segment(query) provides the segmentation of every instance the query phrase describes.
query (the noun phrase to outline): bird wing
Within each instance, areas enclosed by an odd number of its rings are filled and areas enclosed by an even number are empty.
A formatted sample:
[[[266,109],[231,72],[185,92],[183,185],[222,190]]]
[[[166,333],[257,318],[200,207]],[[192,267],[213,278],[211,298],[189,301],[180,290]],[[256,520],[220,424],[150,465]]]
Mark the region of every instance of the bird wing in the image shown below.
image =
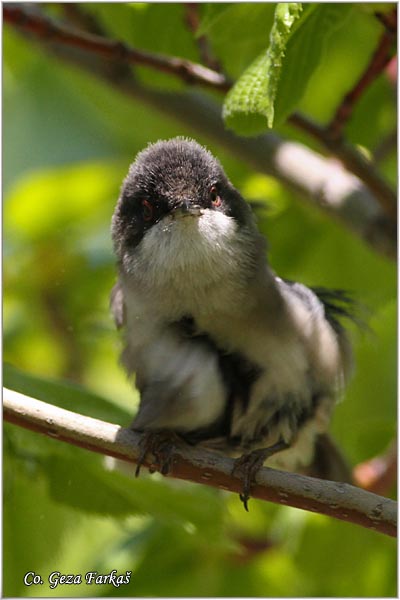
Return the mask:
[[[123,290],[119,280],[112,289],[110,297],[110,306],[114,319],[116,326],[118,329],[122,328],[125,324],[125,307]]]

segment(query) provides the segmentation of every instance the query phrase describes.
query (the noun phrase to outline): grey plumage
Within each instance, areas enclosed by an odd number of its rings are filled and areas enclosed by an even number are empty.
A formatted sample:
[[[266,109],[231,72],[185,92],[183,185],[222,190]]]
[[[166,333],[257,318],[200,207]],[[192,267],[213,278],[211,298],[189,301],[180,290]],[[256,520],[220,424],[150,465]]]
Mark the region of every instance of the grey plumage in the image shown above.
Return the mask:
[[[287,469],[298,469],[312,462],[317,439],[327,431],[331,414],[351,369],[351,350],[339,317],[346,315],[347,296],[320,289],[314,291],[298,283],[285,281],[276,276],[267,264],[265,240],[258,231],[250,208],[227,178],[219,162],[195,141],[177,138],[151,145],[137,156],[123,184],[112,222],[112,234],[119,267],[119,280],[113,291],[111,303],[117,327],[124,327],[125,345],[121,360],[128,374],[136,373],[136,383],[141,395],[140,407],[131,427],[143,431],[165,429],[177,432],[189,443],[201,444],[235,456],[284,441],[289,447],[268,460],[268,464]]]

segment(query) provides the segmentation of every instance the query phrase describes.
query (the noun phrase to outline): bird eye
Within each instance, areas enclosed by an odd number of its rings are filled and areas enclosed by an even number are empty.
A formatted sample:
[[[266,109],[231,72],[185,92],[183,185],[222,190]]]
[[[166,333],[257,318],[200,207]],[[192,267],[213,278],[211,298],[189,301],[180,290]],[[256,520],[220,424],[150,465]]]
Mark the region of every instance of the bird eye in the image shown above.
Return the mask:
[[[218,195],[217,188],[214,184],[210,189],[209,195],[210,193],[210,198],[211,202],[214,207],[218,207],[221,206],[222,202],[221,197]]]
[[[145,199],[146,200],[142,200],[143,218],[146,221],[151,221],[153,218],[154,210],[153,206],[149,201]]]

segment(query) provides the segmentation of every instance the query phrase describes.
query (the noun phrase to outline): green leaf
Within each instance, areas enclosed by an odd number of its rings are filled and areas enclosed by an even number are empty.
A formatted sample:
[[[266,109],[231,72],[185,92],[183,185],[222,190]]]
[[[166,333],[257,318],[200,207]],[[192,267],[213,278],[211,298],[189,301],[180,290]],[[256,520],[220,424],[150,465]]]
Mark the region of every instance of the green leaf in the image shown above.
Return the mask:
[[[20,468],[19,462],[5,452],[4,472],[6,485],[4,490],[3,503],[3,545],[5,557],[3,577],[3,594],[8,597],[17,597],[28,596],[27,589],[23,584],[24,574],[30,571],[40,572],[49,556],[57,556],[63,541],[64,537],[76,519],[76,515],[71,514],[65,507],[54,503],[48,495],[46,481],[41,473],[36,472],[29,475]]]
[[[345,401],[337,407],[334,430],[337,437],[346,448],[346,452],[354,463],[362,461],[385,451],[388,441],[396,438],[397,396],[397,374],[396,370],[397,360],[396,350],[397,342],[394,332],[397,328],[397,302],[394,298],[374,314],[369,323],[372,332],[354,345],[355,355],[355,372],[345,395]],[[385,376],[377,377],[376,373],[385,373]],[[346,427],[350,422],[357,425]]]
[[[275,124],[282,123],[294,110],[302,98],[312,75],[324,56],[326,42],[329,37],[348,17],[353,9],[353,5],[346,3],[333,4],[328,3],[318,5],[313,12],[309,12],[308,18],[298,27],[289,40],[286,50],[286,55],[275,100]]]
[[[268,127],[281,123],[291,113],[303,96],[310,78],[321,59],[326,39],[347,17],[352,9],[352,5],[335,4],[307,5],[300,17],[301,3],[279,3],[276,9],[274,23],[271,31],[269,47],[249,67],[228,94],[224,103],[223,114],[227,126],[240,133],[249,134],[259,133]]]
[[[270,35],[270,43],[268,49],[259,56],[247,70],[228,94],[225,101],[223,115],[228,126],[236,125],[235,130],[241,130],[243,124],[250,132],[257,131],[266,116],[269,127],[272,127],[274,116],[274,103],[281,71],[285,49],[294,23],[299,19],[302,8],[301,3],[279,3],[275,10],[275,16]],[[241,118],[242,113],[248,123],[243,123]]]
[[[45,469],[50,485],[50,494],[53,499],[60,503],[82,511],[103,515],[124,516],[137,513],[138,507],[129,500],[129,483],[126,487],[128,491],[120,490],[115,483],[118,477],[120,477],[119,473],[113,473],[105,470],[99,465],[92,464],[88,461],[81,461],[78,468],[77,462],[66,457],[55,455],[51,455],[45,461]]]
[[[232,79],[236,80],[265,47],[273,22],[275,9],[274,3],[240,3],[226,4],[206,3],[202,5],[204,14],[196,35],[205,35],[210,44],[213,53],[221,64],[224,70]]]
[[[124,516],[134,514],[151,514],[160,518],[190,521],[204,527],[210,521],[214,522],[215,515],[222,510],[223,500],[220,494],[206,488],[183,483],[175,485],[170,482],[142,477],[137,480],[132,477],[128,478],[117,470],[109,471],[103,467],[97,455],[86,453],[80,459],[81,449],[72,453],[66,452],[64,444],[59,444],[61,452],[54,448],[54,439],[39,452],[39,442],[46,439],[27,431],[38,444],[36,456],[41,455],[40,464],[45,470],[50,483],[51,496],[59,502],[90,513],[106,515]],[[53,382],[23,373],[8,364],[4,366],[4,385],[9,388],[32,396],[61,407],[94,417],[126,425],[130,420],[130,415],[118,407],[74,384],[62,382]],[[13,436],[12,444],[19,447],[17,455],[23,450],[19,443],[20,436]]]
[[[20,393],[28,395],[48,403],[89,416],[125,426],[130,422],[131,416],[127,411],[73,383],[62,381],[52,381],[44,378],[40,378],[23,372],[10,365],[5,364],[3,371],[3,382],[4,386]]]
[[[78,469],[76,460],[58,455],[48,456],[45,462],[46,472],[49,479],[51,497],[58,502],[88,513],[103,515],[126,516],[137,514],[147,514],[169,522],[189,522],[206,529],[213,524],[218,513],[222,522],[223,497],[214,490],[181,482],[173,482],[142,475],[139,479],[135,479],[133,467],[128,477],[117,469],[108,470],[96,461],[81,461]]]

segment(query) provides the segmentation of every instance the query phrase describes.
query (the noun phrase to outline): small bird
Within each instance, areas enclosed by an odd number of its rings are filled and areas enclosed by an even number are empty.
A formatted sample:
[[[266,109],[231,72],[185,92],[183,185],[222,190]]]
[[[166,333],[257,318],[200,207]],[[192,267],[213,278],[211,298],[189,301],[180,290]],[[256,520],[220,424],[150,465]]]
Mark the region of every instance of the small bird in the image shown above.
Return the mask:
[[[194,140],[180,137],[150,145],[136,156],[123,183],[112,221],[112,235],[120,275],[111,295],[111,305],[117,328],[123,327],[125,346],[120,360],[129,375],[135,374],[136,385],[140,393],[140,407],[131,427],[146,434],[140,466],[149,450],[156,453],[157,435],[166,433],[189,444],[197,444],[237,458],[234,471],[243,481],[242,499],[246,507],[256,472],[264,464],[287,470],[303,470],[311,465],[317,475],[332,479],[349,479],[344,460],[327,434],[332,411],[350,373],[352,364],[351,347],[339,317],[350,315],[351,299],[343,292],[309,288],[299,283],[279,278],[267,264],[265,239],[258,230],[250,207],[228,179],[222,167],[212,154]]]

